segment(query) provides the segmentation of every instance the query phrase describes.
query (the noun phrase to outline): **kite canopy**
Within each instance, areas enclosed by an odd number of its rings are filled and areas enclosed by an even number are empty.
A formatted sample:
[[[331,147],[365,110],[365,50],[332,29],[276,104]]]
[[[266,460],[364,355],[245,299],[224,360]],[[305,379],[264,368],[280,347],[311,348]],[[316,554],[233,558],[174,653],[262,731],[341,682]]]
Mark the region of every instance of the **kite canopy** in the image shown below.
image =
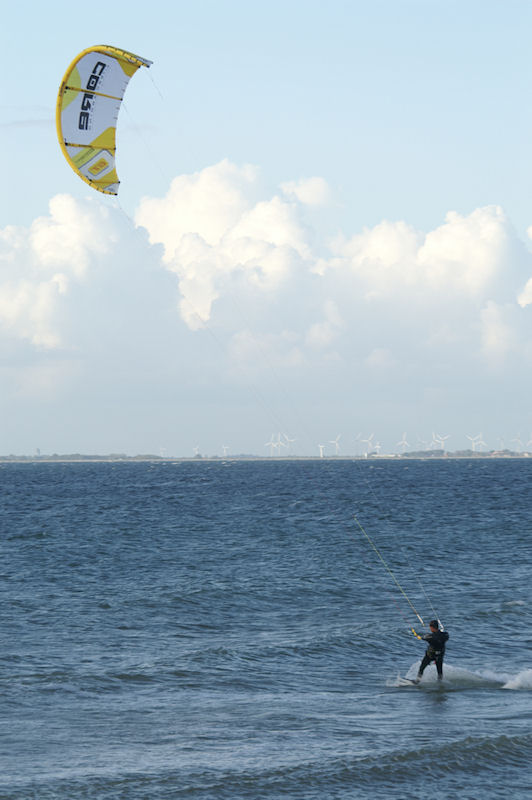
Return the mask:
[[[67,160],[76,173],[93,188],[104,193],[114,195],[118,193],[119,182],[115,167],[116,139],[116,124],[121,102],[130,79],[140,66],[149,67],[152,62],[131,53],[112,46],[100,45],[85,49],[76,57],[68,68],[59,89],[56,110],[56,120],[59,143]]]

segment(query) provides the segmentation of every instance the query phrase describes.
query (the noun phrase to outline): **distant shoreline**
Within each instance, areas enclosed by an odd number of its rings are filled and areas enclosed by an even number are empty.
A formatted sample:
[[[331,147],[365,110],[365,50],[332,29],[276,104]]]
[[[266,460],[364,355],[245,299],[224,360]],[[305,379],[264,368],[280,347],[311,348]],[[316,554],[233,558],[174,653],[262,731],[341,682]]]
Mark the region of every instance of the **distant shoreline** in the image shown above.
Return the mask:
[[[386,454],[313,456],[266,456],[250,455],[202,456],[183,457],[159,456],[150,454],[130,456],[120,454],[110,455],[59,454],[36,456],[0,456],[0,464],[21,463],[182,463],[264,462],[317,461],[338,462],[355,461],[377,463],[384,461],[394,461],[407,462],[411,461],[460,460],[511,460],[532,458],[532,453],[528,452],[521,453],[510,451],[492,451],[483,453],[471,451],[460,451],[458,452],[417,452],[401,454]]]

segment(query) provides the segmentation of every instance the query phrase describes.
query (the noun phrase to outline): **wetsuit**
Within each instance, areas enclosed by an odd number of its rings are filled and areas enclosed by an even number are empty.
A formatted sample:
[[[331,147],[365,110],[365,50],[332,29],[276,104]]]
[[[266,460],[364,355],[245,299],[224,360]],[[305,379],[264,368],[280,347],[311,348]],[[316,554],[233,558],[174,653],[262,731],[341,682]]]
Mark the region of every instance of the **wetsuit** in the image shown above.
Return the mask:
[[[418,673],[418,679],[420,679],[425,669],[431,662],[435,662],[439,680],[441,680],[443,675],[443,661],[445,650],[445,644],[450,635],[445,631],[432,632],[431,632],[420,637],[429,643],[424,657],[421,663]]]

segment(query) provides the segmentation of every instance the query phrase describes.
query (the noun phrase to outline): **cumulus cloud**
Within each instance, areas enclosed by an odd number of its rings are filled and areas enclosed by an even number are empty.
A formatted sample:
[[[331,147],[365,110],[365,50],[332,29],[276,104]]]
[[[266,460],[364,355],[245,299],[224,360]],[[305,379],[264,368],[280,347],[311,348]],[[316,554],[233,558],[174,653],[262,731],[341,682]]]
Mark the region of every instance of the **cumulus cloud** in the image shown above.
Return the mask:
[[[61,280],[54,276],[48,281],[38,282],[32,282],[28,280],[20,280],[13,284],[6,283],[1,286],[0,295],[0,320],[6,329],[14,332],[23,339],[28,339],[36,346],[46,348],[54,348],[60,345],[61,339],[53,325],[53,314],[58,295],[62,293]]]
[[[61,297],[67,294],[70,282],[83,279],[91,258],[99,256],[108,250],[112,238],[106,209],[99,204],[81,204],[68,195],[58,195],[50,201],[49,214],[35,220],[28,230],[9,226],[0,231],[0,324],[9,333],[46,349],[56,348],[63,343],[57,324],[57,316]]]
[[[109,223],[109,211],[103,206],[95,203],[82,205],[69,195],[57,195],[49,202],[49,216],[37,218],[33,223],[29,233],[29,242],[36,267],[46,271],[50,266],[54,269],[63,268],[77,278],[83,277],[92,256],[107,252],[113,237],[112,229]]]
[[[195,174],[176,178],[165,198],[143,199],[136,215],[136,222],[147,229],[150,242],[163,244],[166,267],[177,275],[182,299],[179,309],[190,328],[195,329],[210,319],[213,304],[235,276],[240,277],[264,291],[276,290],[290,274],[295,264],[312,256],[296,205],[279,196],[255,201],[258,172],[249,166],[240,168],[226,161]]]
[[[310,231],[305,219],[305,207],[323,202],[330,196],[326,183],[320,178],[285,182],[272,197],[261,196],[259,171],[250,165],[238,166],[226,160],[191,175],[177,176],[164,197],[142,199],[136,215],[137,226],[146,230],[150,244],[162,245],[162,268],[176,277],[181,316],[192,331],[207,322],[217,322],[216,308],[237,292],[251,305],[262,303],[261,316],[269,318],[271,327],[284,314],[284,330],[299,339],[299,346],[312,350],[332,349],[353,331],[358,331],[359,358],[369,364],[375,362],[375,353],[396,351],[405,330],[422,334],[425,342],[445,344],[467,340],[471,345],[474,330],[478,331],[477,351],[488,359],[517,346],[512,334],[512,307],[529,305],[532,295],[529,257],[516,253],[515,236],[501,208],[494,206],[476,209],[466,216],[450,211],[442,225],[429,232],[420,232],[404,221],[385,221],[351,236],[341,235],[328,244],[319,242],[320,257],[314,245],[319,232]],[[7,227],[0,233],[0,256],[3,267],[0,319],[4,327],[42,347],[57,347],[63,339],[56,324],[60,303],[75,285],[81,285],[107,256],[117,257],[118,228],[109,208],[97,202],[81,202],[62,194],[51,199],[48,215],[35,220],[28,230]],[[370,335],[378,318],[381,340],[376,347],[365,346],[364,331]],[[402,319],[400,337],[396,328]]]
[[[148,241],[143,244],[147,258],[149,244],[158,246],[149,254],[166,274],[175,277],[177,312],[193,332],[207,324],[225,325],[232,337],[250,329],[249,313],[260,335],[287,337],[297,349],[300,364],[319,352],[371,367],[401,359],[401,349],[422,358],[422,350],[467,347],[469,353],[501,364],[506,354],[517,349],[523,332],[516,333],[518,311],[532,302],[531,260],[499,206],[479,208],[466,215],[450,211],[441,225],[425,233],[404,221],[383,221],[373,227],[326,242],[307,224],[305,208],[325,201],[331,195],[324,180],[317,178],[282,183],[279,192],[265,197],[256,167],[236,165],[226,160],[193,174],[175,177],[165,197],[143,198],[136,213],[137,235],[145,230]],[[123,263],[123,244],[130,235],[120,231],[115,211],[97,201],[78,201],[64,194],[51,199],[48,215],[38,218],[27,230],[10,227],[0,231],[0,323],[6,331],[47,349],[66,345],[60,322],[62,310],[70,305],[76,288],[102,280],[101,265],[108,259]],[[236,339],[232,353],[243,355],[254,350]],[[244,311],[240,317],[227,311],[232,300]],[[136,258],[142,258],[136,243]]]
[[[420,269],[417,260],[417,254],[423,237],[404,222],[395,222],[383,221],[373,228],[368,229],[347,239],[343,236],[338,237],[332,244],[333,258],[319,262],[316,268],[323,275],[327,269],[347,271],[364,279],[372,290],[387,291],[395,284],[414,284],[420,277]]]
[[[472,295],[479,296],[488,289],[499,276],[500,271],[504,270],[505,260],[509,254],[509,240],[511,236],[507,219],[502,209],[496,205],[477,209],[465,217],[455,212],[449,212],[444,224],[427,235],[418,255],[419,264],[424,268],[427,281],[432,287],[447,291],[462,291]]]
[[[235,225],[249,208],[248,192],[257,178],[257,169],[248,165],[240,167],[226,160],[191,175],[181,175],[174,179],[166,196],[162,198],[143,198],[136,215],[137,223],[148,230],[150,241],[164,244],[164,260],[171,263],[180,249],[183,237],[196,236],[211,247],[217,246],[227,232]]]
[[[365,353],[358,347],[358,358],[371,369],[414,358],[420,363],[430,363],[429,354],[458,363],[483,361],[492,368],[503,366],[506,358],[521,349],[524,355],[530,349],[519,309],[532,301],[532,280],[526,281],[532,270],[531,255],[518,239],[502,209],[496,205],[476,209],[466,216],[450,211],[442,225],[426,233],[416,230],[404,221],[384,221],[350,237],[340,236],[331,244],[331,257],[317,259],[313,269],[322,279],[323,289],[334,298],[343,317],[352,321],[345,331],[354,330],[379,346]]]
[[[304,205],[313,206],[323,206],[328,205],[331,201],[331,191],[326,181],[320,177],[313,177],[306,179],[302,179],[298,181],[289,181],[281,184],[281,189],[284,194],[290,198],[294,198]]]
[[[319,261],[317,269],[322,275],[329,269],[348,271],[362,279],[367,286],[368,295],[393,293],[400,287],[420,289],[426,293],[465,294],[480,298],[488,291],[495,288],[495,282],[505,275],[505,269],[511,250],[512,231],[501,208],[492,206],[478,209],[466,216],[453,212],[448,213],[444,224],[425,234],[403,221],[393,222],[385,221],[348,239],[340,237],[333,244],[333,259]]]
[[[337,395],[379,398],[388,379],[392,396],[401,391],[417,398],[440,397],[443,405],[450,379],[461,385],[478,386],[485,372],[510,370],[516,359],[528,364],[532,355],[528,318],[532,301],[532,258],[499,206],[490,206],[462,214],[452,211],[431,231],[420,231],[404,220],[384,220],[371,228],[347,230],[330,242],[321,235],[316,209],[331,198],[326,182],[316,178],[285,182],[274,192],[265,192],[257,168],[224,161],[193,174],[176,176],[165,196],[143,198],[131,225],[120,212],[97,199],[77,200],[64,194],[51,199],[48,213],[25,228],[10,226],[0,229],[0,341],[19,341],[39,352],[77,354],[78,364],[26,371],[27,384],[54,389],[55,375],[82,374],[84,357],[101,381],[115,385],[117,396],[127,386],[135,394],[147,379],[165,384],[165,391],[182,393],[186,366],[206,359],[199,330],[209,329],[222,345],[201,379],[215,393],[220,386],[275,369],[293,383],[294,391],[326,392],[328,383]]]
[[[518,296],[518,302],[521,307],[524,308],[528,305],[532,304],[532,279],[529,279],[525,285],[523,289]]]

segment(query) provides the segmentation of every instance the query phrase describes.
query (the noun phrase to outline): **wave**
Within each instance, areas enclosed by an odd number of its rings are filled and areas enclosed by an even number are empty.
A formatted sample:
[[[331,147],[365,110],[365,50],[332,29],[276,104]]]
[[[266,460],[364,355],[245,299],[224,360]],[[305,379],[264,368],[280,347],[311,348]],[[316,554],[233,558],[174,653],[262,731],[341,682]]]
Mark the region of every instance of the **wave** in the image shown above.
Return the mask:
[[[146,771],[141,764],[130,762],[126,765],[76,766],[68,776],[55,775],[43,776],[38,783],[39,799],[54,800],[58,798],[98,796],[102,800],[115,800],[119,797],[195,798],[199,800],[238,800],[251,797],[278,799],[284,797],[320,800],[333,797],[352,800],[397,797],[423,800],[427,795],[427,782],[433,782],[439,796],[477,800],[480,796],[494,800],[504,800],[510,795],[523,798],[528,785],[528,768],[532,751],[532,737],[528,735],[466,736],[447,742],[432,741],[424,747],[398,748],[390,752],[372,753],[364,752],[330,756],[326,753],[301,759],[287,751],[275,759],[228,761],[226,753],[214,757],[209,764],[193,759],[183,761],[178,768],[161,765],[155,770]],[[13,800],[27,800],[28,778],[21,776],[8,795]],[[510,777],[512,792],[500,776]]]
[[[507,681],[503,687],[504,689],[521,690],[532,690],[532,669],[526,669]]]
[[[532,690],[532,669],[526,669],[514,675],[486,670],[472,671],[445,663],[443,681],[438,681],[435,667],[431,665],[424,673],[422,680],[416,688],[439,688],[449,690],[453,690],[473,688],[495,688],[528,691]],[[420,662],[416,662],[409,669],[405,677],[399,675],[395,678],[390,678],[386,681],[386,685],[391,688],[405,687],[404,678],[411,680],[416,677]]]

